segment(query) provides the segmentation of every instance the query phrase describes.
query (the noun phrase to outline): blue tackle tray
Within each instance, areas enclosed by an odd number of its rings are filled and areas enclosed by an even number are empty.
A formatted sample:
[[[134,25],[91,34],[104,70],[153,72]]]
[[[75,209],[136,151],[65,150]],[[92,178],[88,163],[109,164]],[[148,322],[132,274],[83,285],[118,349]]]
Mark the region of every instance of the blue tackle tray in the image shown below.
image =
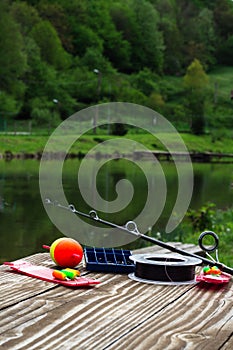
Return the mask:
[[[132,255],[130,250],[117,249],[111,248],[90,248],[86,247],[84,250],[84,255],[86,263],[86,269],[90,271],[106,272],[115,273],[132,273],[135,269],[135,265],[133,261],[128,258]]]

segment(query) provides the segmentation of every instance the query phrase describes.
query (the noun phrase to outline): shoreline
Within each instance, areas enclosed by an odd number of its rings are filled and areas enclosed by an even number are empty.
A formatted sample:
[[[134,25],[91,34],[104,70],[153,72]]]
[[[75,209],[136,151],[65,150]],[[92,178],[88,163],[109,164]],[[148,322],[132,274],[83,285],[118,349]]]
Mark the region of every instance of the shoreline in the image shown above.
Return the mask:
[[[192,162],[207,163],[233,163],[233,153],[209,152],[177,152],[170,153],[162,150],[150,151],[136,151],[136,149],[133,153],[127,154],[128,159],[130,157],[135,160],[146,160],[151,159],[151,154],[160,161],[171,161],[175,160],[182,161],[188,161],[191,159]],[[14,153],[10,151],[5,151],[4,153],[0,153],[0,160],[10,161],[14,159],[23,160],[33,159],[37,160],[41,160],[43,154],[44,159],[50,160],[69,159],[80,159],[85,158],[86,154],[82,152],[77,152],[79,153],[72,152],[65,154],[61,152],[52,152],[45,154],[39,151],[37,152],[22,152]],[[112,154],[105,154],[97,153],[91,157],[88,154],[88,157],[98,159],[108,158],[112,159]],[[119,153],[114,155],[114,159],[123,158],[127,155]]]
[[[215,161],[222,162],[233,162],[233,138],[229,137],[223,137],[215,140],[209,135],[198,136],[187,133],[182,134],[182,139],[186,147],[187,154],[182,154],[179,150],[184,149],[179,147],[179,142],[169,134],[167,135],[169,142],[173,149],[172,154],[168,153],[165,145],[160,140],[160,135],[155,136],[146,133],[144,134],[128,134],[124,137],[114,136],[102,134],[92,135],[84,135],[76,140],[68,150],[68,155],[63,154],[67,147],[62,137],[55,141],[54,147],[46,150],[50,153],[47,156],[48,159],[71,158],[81,159],[87,156],[93,148],[92,157],[97,159],[114,157],[119,158],[126,155],[134,159],[148,159],[148,155],[152,154],[161,161],[174,159],[183,161],[187,155],[195,162],[211,162]],[[47,135],[11,135],[7,137],[0,135],[0,159],[6,160],[17,159],[33,159],[40,160],[45,151],[49,136]],[[126,139],[130,141],[130,146],[124,149],[120,148],[120,154],[117,145],[112,144],[109,149],[105,148],[98,149],[98,145],[110,140],[114,141],[115,138],[117,142],[121,139]],[[141,143],[143,145],[146,152],[139,151]]]

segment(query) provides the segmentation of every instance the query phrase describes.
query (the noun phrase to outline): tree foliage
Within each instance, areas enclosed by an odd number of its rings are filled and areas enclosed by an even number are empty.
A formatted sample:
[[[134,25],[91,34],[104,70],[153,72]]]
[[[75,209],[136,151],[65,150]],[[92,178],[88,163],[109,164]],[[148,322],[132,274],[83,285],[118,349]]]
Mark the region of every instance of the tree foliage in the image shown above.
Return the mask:
[[[53,99],[60,101],[56,109],[57,118],[64,119],[81,108],[100,101],[123,101],[140,103],[158,110],[173,121],[181,115],[183,121],[185,107],[187,122],[198,113],[196,105],[203,105],[201,115],[205,114],[206,91],[203,86],[206,82],[206,74],[219,65],[233,65],[233,2],[229,0],[76,0],[69,1],[63,0],[1,0],[0,5],[0,90],[1,112],[18,118],[49,119],[55,110]],[[185,76],[183,87],[167,83],[164,78],[168,75],[172,77]],[[99,76],[94,73],[95,69],[99,71]]]
[[[14,20],[8,12],[9,8],[5,2],[1,2],[0,7],[0,25],[1,29],[0,34],[0,88],[8,92],[14,92],[17,84],[17,79],[19,79],[25,71],[26,67],[26,57],[24,51],[24,47],[23,38],[18,24]]]
[[[201,64],[196,58],[190,65],[187,69],[187,71],[184,77],[184,84],[186,88],[187,94],[187,98],[186,96],[187,102],[188,114],[191,120],[191,129],[194,134],[200,134],[204,133],[205,122],[204,113],[206,90],[208,83],[208,78]]]
[[[199,60],[195,59],[189,66],[186,73],[184,77],[184,83],[188,90],[197,92],[202,90],[205,89],[208,83],[208,77],[205,72]]]

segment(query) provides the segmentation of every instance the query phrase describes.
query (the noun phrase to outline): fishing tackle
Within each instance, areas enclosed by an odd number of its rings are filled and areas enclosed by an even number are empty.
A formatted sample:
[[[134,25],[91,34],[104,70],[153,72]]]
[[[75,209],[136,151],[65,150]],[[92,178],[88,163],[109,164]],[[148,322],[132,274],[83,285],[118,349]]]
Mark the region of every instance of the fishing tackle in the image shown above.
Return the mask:
[[[93,286],[100,283],[100,281],[90,278],[82,277],[71,279],[67,278],[64,273],[59,273],[62,271],[56,270],[54,277],[54,270],[48,267],[31,264],[29,261],[19,260],[14,262],[4,262],[4,265],[8,265],[13,271],[26,275],[30,277],[39,279],[45,281],[63,285],[69,287],[74,287]]]
[[[63,209],[70,211],[77,215],[87,218],[110,227],[118,229],[126,233],[131,234],[137,237],[137,238],[141,238],[152,243],[169,250],[172,252],[180,254],[186,256],[188,256],[199,259],[203,262],[201,263],[211,266],[216,266],[222,271],[233,275],[233,269],[218,261],[218,256],[217,260],[209,259],[205,258],[193,253],[183,250],[172,245],[161,241],[153,237],[148,236],[139,232],[136,223],[133,221],[128,221],[124,226],[118,225],[114,223],[99,218],[95,210],[92,210],[87,214],[77,210],[73,204],[71,204],[67,207],[60,204],[57,201],[53,202],[49,199],[45,199],[46,204],[51,204]],[[216,250],[218,243],[218,236],[211,231],[206,231],[201,234],[199,240],[199,244],[202,249],[204,248],[203,241],[204,236],[211,233],[211,234],[215,239],[215,246],[211,247],[211,251]],[[204,249],[205,253],[208,250]]]
[[[198,242],[200,247],[213,262],[216,265],[212,266],[204,266],[201,272],[196,278],[197,281],[205,282],[210,283],[220,284],[224,283],[228,283],[230,279],[230,277],[228,274],[222,273],[221,269],[218,267],[219,265],[218,251],[219,239],[215,232],[210,231],[206,231],[200,234]],[[204,240],[205,240],[211,237],[213,242],[213,244],[212,245],[208,245],[204,244]],[[209,254],[212,253],[215,252],[215,259]]]
[[[78,277],[80,276],[80,272],[77,270],[72,269],[68,268],[60,270],[53,270],[52,274],[54,278],[56,278],[60,280],[73,280]]]
[[[78,242],[73,239],[69,238],[59,238],[52,243],[51,247],[43,244],[43,248],[49,250],[51,258],[55,263],[57,265],[61,267],[67,267],[72,268],[78,265],[81,261],[83,257],[83,251],[82,247]]]
[[[135,272],[128,275],[130,278],[137,281],[146,283],[163,284],[190,284],[195,283],[195,267],[201,264],[201,259],[185,256],[180,257],[175,254],[147,254],[135,254],[129,258],[135,262]]]

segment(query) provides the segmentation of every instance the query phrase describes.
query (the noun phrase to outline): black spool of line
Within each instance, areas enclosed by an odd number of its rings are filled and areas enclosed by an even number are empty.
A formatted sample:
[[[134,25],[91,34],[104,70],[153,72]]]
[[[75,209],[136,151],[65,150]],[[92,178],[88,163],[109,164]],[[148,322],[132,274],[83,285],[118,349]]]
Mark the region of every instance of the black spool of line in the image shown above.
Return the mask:
[[[143,282],[152,283],[167,283],[165,284],[174,283],[193,283],[195,280],[195,267],[202,264],[201,259],[185,256],[166,254],[168,255],[154,254],[135,254],[129,258],[134,261],[135,265],[135,273],[128,276],[135,280]]]

